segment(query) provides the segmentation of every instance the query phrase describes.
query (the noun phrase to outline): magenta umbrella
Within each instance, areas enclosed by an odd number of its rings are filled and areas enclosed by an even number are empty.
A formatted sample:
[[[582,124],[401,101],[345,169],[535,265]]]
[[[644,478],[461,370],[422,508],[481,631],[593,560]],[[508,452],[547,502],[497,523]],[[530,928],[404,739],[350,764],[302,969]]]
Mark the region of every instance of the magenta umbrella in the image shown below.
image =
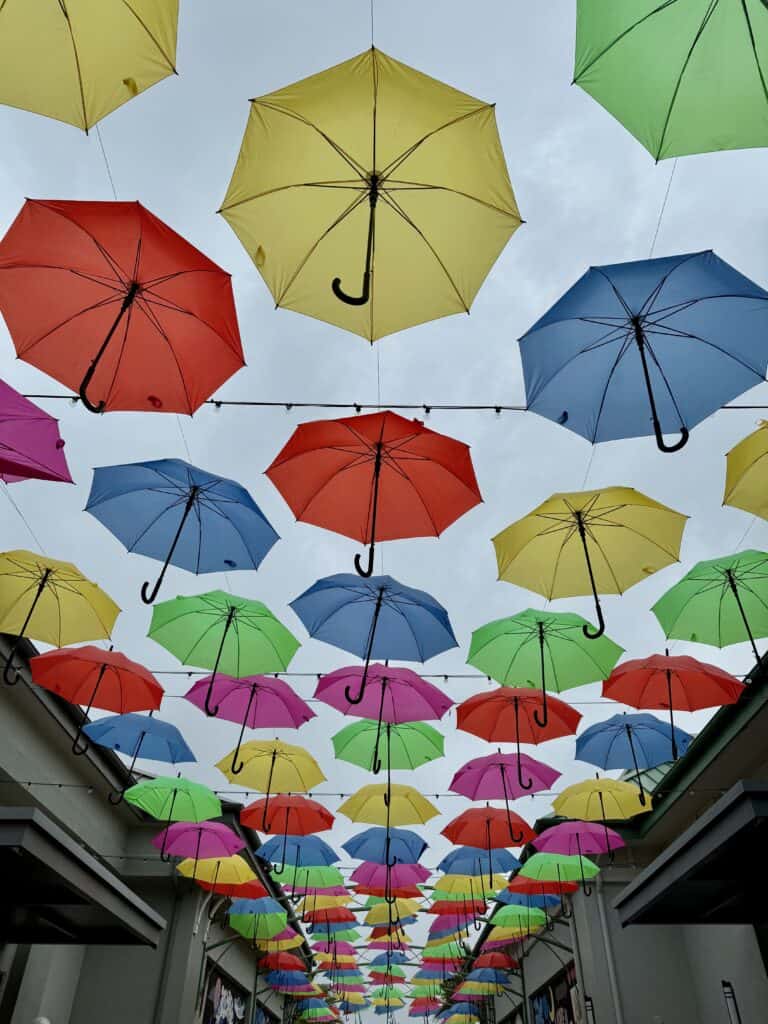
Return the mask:
[[[355,869],[350,877],[350,881],[357,883],[369,888],[383,889],[396,888],[423,883],[430,877],[431,873],[428,869],[419,864],[403,864],[397,863],[393,865],[364,862]]]
[[[593,823],[575,820],[561,823],[548,829],[534,839],[532,845],[541,852],[556,854],[587,856],[609,853],[626,845],[618,832],[607,827],[602,823]]]
[[[233,830],[223,823],[206,821],[198,823],[180,821],[172,824],[152,838],[152,844],[157,848],[164,851],[167,855],[197,860],[230,857],[245,848],[245,843]]]
[[[242,771],[243,765],[237,765],[237,759],[246,728],[289,728],[298,729],[316,715],[303,699],[296,694],[286,682],[278,678],[259,675],[237,678],[220,674],[199,679],[185,695],[185,699],[201,710],[206,712],[206,700],[212,705],[218,702],[218,718],[242,725],[237,743],[233,752],[231,769],[234,775]]]
[[[316,895],[345,896],[349,896],[349,890],[343,885],[336,885],[334,886],[324,887],[308,886],[310,887],[295,886],[291,886],[292,895]]]
[[[374,774],[378,774],[381,767],[378,755],[382,723],[397,724],[441,719],[454,702],[440,690],[410,669],[379,664],[372,664],[367,667],[353,666],[339,669],[322,677],[317,685],[314,696],[344,714],[377,721],[377,729],[372,760]],[[360,702],[349,701],[348,695],[354,686],[359,693],[364,674],[368,680]]]
[[[63,453],[64,443],[59,434],[58,421],[0,379],[0,479],[7,483],[30,479],[37,479],[64,482],[73,482]]]
[[[552,785],[561,776],[560,772],[524,753],[503,754],[499,748],[496,753],[471,760],[458,770],[452,779],[449,789],[472,800],[503,799],[509,816],[509,800],[551,789]],[[523,768],[528,776],[527,781],[523,775]]]
[[[345,941],[333,942],[319,941],[312,944],[312,949],[322,953],[332,954],[334,952],[340,955],[356,955],[356,950],[354,945]]]

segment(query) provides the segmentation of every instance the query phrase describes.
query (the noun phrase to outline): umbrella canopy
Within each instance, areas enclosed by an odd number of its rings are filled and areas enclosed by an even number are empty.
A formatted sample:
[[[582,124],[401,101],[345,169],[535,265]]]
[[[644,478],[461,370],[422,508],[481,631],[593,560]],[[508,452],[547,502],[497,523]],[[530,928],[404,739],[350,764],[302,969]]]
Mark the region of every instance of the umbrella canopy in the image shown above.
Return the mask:
[[[283,911],[279,913],[252,914],[248,913],[241,914],[235,913],[230,908],[229,919],[229,926],[246,938],[254,940],[271,939],[284,931],[287,925],[287,914]]]
[[[521,869],[520,874],[525,877],[540,881],[552,881],[556,882],[567,881],[582,881],[596,876],[599,872],[599,867],[587,858],[583,856],[570,856],[542,853],[537,853],[528,859]]]
[[[542,894],[538,895],[530,894],[520,894],[511,892],[506,889],[502,889],[496,896],[496,900],[499,904],[508,905],[514,905],[526,907],[532,907],[544,910],[557,906],[561,903],[561,899],[559,895]],[[562,853],[571,851],[559,850],[553,850],[545,852],[558,852]]]
[[[359,666],[341,668],[323,676],[317,685],[314,696],[342,713],[371,720],[378,717],[384,722],[396,724],[411,723],[441,719],[453,705],[453,701],[439,689],[408,668],[376,664],[369,664],[367,674],[367,686],[362,700],[358,703],[351,703],[346,695],[354,686],[358,691],[363,671]]]
[[[93,6],[76,3],[19,7],[2,5],[0,15],[0,102],[71,124],[87,132],[103,117],[165,78],[175,74],[178,0],[159,0],[149,6],[106,0]]]
[[[459,769],[453,777],[449,789],[472,800],[504,799],[506,803],[523,795],[549,790],[562,773],[525,754],[502,754],[500,748],[496,753],[471,760]]]
[[[132,776],[136,761],[140,757],[150,760],[173,764],[196,761],[196,757],[187,744],[178,728],[171,723],[154,718],[151,712],[149,716],[130,714],[109,716],[82,726],[82,732],[86,738],[101,746],[118,751],[131,758],[127,776]],[[125,788],[116,794],[110,793],[109,798],[112,803],[120,803],[125,793]],[[72,748],[76,754],[85,753],[84,749],[79,747],[77,734]]]
[[[266,826],[269,796],[273,792],[306,792],[326,779],[315,759],[304,748],[288,744],[278,739],[249,741],[240,747],[241,764],[235,765],[236,751],[217,762],[216,766],[230,782],[240,781],[243,785],[266,794],[265,805],[262,817],[262,826]]]
[[[170,825],[152,839],[153,845],[171,857],[189,858],[194,860],[207,859],[225,859],[238,853],[245,847],[245,842],[228,826],[219,822],[204,821],[197,823],[178,821]]]
[[[263,843],[256,852],[256,856],[260,859],[282,865],[291,864],[299,866],[328,866],[339,861],[339,856],[330,846],[318,837],[313,835],[303,836],[283,836],[275,835]]]
[[[695,153],[765,146],[768,142],[766,126],[766,95],[762,83],[768,48],[762,26],[764,13],[759,0],[700,7],[695,4],[662,3],[606,5],[597,0],[579,0],[574,80],[634,135],[656,160]]]
[[[423,824],[440,814],[436,807],[413,787],[399,784],[371,784],[363,787],[341,804],[337,811],[355,822],[362,822],[377,825],[400,825]]]
[[[672,732],[673,759],[677,758],[673,713],[675,709],[689,711],[735,703],[744,691],[744,684],[719,667],[703,663],[689,656],[672,656],[665,654],[623,662],[615,668],[603,685],[603,697],[638,708],[653,710],[669,709]]]
[[[429,869],[419,864],[379,864],[368,862],[363,862],[351,873],[350,882],[373,885],[377,887],[386,888],[388,882],[394,887],[423,883],[429,879],[431,873]]]
[[[738,508],[764,519],[768,518],[768,476],[766,475],[768,450],[768,422],[761,421],[760,426],[728,452],[726,458],[727,468],[723,504]]]
[[[0,244],[0,306],[18,356],[77,392],[84,406],[94,412],[125,410],[192,413],[244,363],[229,275],[137,202],[89,202],[28,200]]]
[[[521,846],[533,840],[536,834],[520,816],[508,810],[487,806],[480,808],[470,808],[460,814],[445,826],[441,833],[454,844],[460,845],[464,844],[484,848],[491,851],[513,846]]]
[[[754,638],[768,636],[768,590],[766,586],[768,561],[768,553],[750,550],[697,563],[686,575],[656,602],[652,609],[667,637],[711,644],[720,648],[749,639],[756,661],[761,661]]]
[[[442,859],[437,866],[438,870],[448,873],[462,874],[481,876],[486,873],[509,873],[519,867],[519,861],[506,849],[493,849],[489,852],[486,847],[474,846],[459,846],[453,850]]]
[[[405,829],[373,827],[358,834],[342,844],[342,848],[353,858],[380,864],[387,863],[387,856],[401,864],[416,863],[429,846],[417,833]]]
[[[555,825],[537,836],[532,845],[540,852],[568,855],[597,855],[607,853],[623,847],[625,843],[619,833],[604,826],[581,821],[569,821]]]
[[[336,758],[373,771],[377,766],[386,770],[413,770],[444,755],[444,737],[436,729],[422,722],[415,722],[398,725],[387,724],[383,727],[384,739],[380,744],[379,739],[382,726],[373,720],[350,724],[332,737]]]
[[[282,972],[306,971],[306,964],[302,958],[286,952],[279,952],[265,955],[259,962],[259,966],[264,969],[269,971]]]
[[[709,251],[592,268],[520,339],[528,408],[594,442],[654,434],[660,450],[673,453],[686,443],[690,429],[726,403],[765,379],[768,355],[762,340],[768,309],[768,293]],[[662,434],[679,430],[682,438],[668,446]]]
[[[232,885],[241,885],[247,882],[255,880],[256,876],[244,859],[238,855],[233,855],[227,857],[195,860],[190,858],[182,861],[176,868],[185,877],[195,878],[208,882],[215,886],[219,882]]]
[[[20,637],[28,637],[59,647],[79,642],[109,637],[120,610],[111,598],[94,583],[85,577],[75,565],[23,550],[0,553],[0,632],[16,637],[5,659],[4,681],[12,685],[18,680],[11,672]]]
[[[318,802],[298,795],[276,794],[269,799],[259,799],[240,810],[240,822],[247,827],[257,829],[269,833],[293,835],[306,835],[330,829],[334,821],[334,815]]]
[[[507,173],[492,105],[468,96],[372,48],[342,64],[251,102],[251,113],[235,171],[221,210],[264,278],[276,305],[330,322],[370,340],[453,313],[467,312],[488,271],[521,221]]]
[[[536,685],[530,681],[538,678],[542,690],[543,710],[540,725],[547,725],[547,689],[559,694],[567,689],[605,679],[624,651],[604,635],[592,643],[587,642],[584,631],[589,625],[582,617],[571,613],[545,612],[529,609],[516,615],[489,623],[473,632],[467,663],[504,685]]]
[[[143,780],[126,790],[124,799],[157,820],[191,822],[200,822],[221,816],[222,812],[220,800],[208,787],[181,777],[159,777]]]
[[[205,573],[257,569],[279,537],[248,492],[236,482],[207,472],[179,459],[164,459],[155,461],[96,468],[86,509],[114,535],[128,550],[164,562],[157,581],[153,588],[145,582],[140,594],[144,603],[152,603],[156,598],[169,564],[200,574]]]
[[[505,887],[508,892],[517,894],[550,895],[561,895],[577,891],[578,884],[564,881],[555,881],[535,880],[518,873]]]
[[[364,567],[358,554],[354,564],[361,575],[372,576],[375,544],[379,540],[440,535],[444,529],[482,500],[467,445],[425,427],[423,423],[387,411],[335,420],[321,420],[300,425],[266,472],[286,500],[297,519],[317,525],[369,545],[368,566]]]
[[[207,882],[203,880],[197,879],[197,883],[203,890],[215,893],[230,898],[251,898],[256,899],[269,895],[267,889],[256,879],[241,883],[225,883],[219,880],[215,882]]]
[[[64,453],[64,443],[59,434],[58,421],[0,379],[0,480],[9,483],[29,479],[66,482],[72,482]]]
[[[566,787],[553,801],[553,810],[560,816],[578,820],[604,822],[610,820],[624,820],[651,810],[650,802],[642,801],[640,788],[632,783],[603,778],[589,780]]]
[[[211,705],[211,696],[219,669],[226,674],[240,678],[253,673],[286,671],[300,643],[262,602],[235,596],[221,591],[212,591],[204,594],[186,597],[181,596],[154,606],[148,635],[177,657],[182,663],[212,669],[204,706],[207,715],[214,717],[219,709]]]
[[[500,970],[512,970],[518,968],[518,963],[512,957],[505,953],[481,953],[475,960],[474,964],[476,968],[492,968]]]
[[[512,905],[507,905],[499,908],[493,914],[491,922],[494,927],[513,927],[536,928],[547,925],[547,916],[541,909]]]
[[[592,640],[602,636],[606,627],[598,594],[619,594],[659,570],[679,560],[680,545],[687,517],[628,487],[613,487],[597,490],[555,494],[522,519],[512,524],[494,538],[500,579],[537,592],[549,599],[593,594],[599,629],[584,626],[584,634]]]

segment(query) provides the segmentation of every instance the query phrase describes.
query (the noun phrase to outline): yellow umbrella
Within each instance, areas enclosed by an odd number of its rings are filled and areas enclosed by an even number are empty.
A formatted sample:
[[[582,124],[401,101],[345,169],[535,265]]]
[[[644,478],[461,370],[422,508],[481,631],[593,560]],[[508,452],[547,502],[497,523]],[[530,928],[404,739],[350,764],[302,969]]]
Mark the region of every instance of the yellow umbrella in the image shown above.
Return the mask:
[[[583,632],[592,639],[604,634],[605,625],[598,594],[619,594],[659,570],[679,560],[680,545],[687,517],[628,487],[612,487],[606,489],[554,494],[521,520],[515,522],[493,538],[500,579],[534,591],[550,599],[593,594],[599,627],[596,631],[585,625]]]
[[[351,821],[380,825],[402,826],[416,824],[423,824],[432,818],[439,815],[440,811],[414,788],[406,785],[385,783],[365,785],[344,802],[338,809],[338,813],[345,814]],[[386,800],[388,789],[390,793],[388,806]]]
[[[175,74],[178,0],[66,0],[47,2],[27,0],[0,4],[0,103],[38,113],[89,130],[103,117],[164,78]]]
[[[610,820],[624,820],[649,811],[652,807],[636,784],[605,778],[598,778],[589,780],[566,787],[553,801],[553,810],[560,816],[575,820],[604,822]]]
[[[271,793],[296,793],[307,792],[326,779],[315,759],[304,748],[288,744],[278,739],[249,741],[240,746],[240,765],[235,764],[237,751],[232,752],[215,765],[231,783],[238,782],[247,788],[265,793],[262,828],[266,829],[269,798]]]
[[[764,519],[768,518],[768,421],[761,421],[760,426],[729,451],[726,457],[727,468],[723,504],[738,508]]]
[[[345,907],[351,903],[353,898],[351,895],[341,895],[337,896],[318,894],[313,893],[304,897],[299,903],[296,911],[299,915],[305,912],[310,912],[317,910]]]
[[[492,927],[486,941],[492,942],[499,941],[503,941],[511,943],[524,937],[534,935],[544,930],[544,926],[521,927]]]
[[[370,909],[363,920],[365,925],[383,925],[399,918],[404,918],[418,913],[421,908],[417,899],[395,898],[391,906],[386,903],[377,904]]]
[[[245,860],[239,854],[224,858],[208,858],[197,860],[190,858],[185,859],[178,864],[177,869],[182,875],[215,885],[239,885],[253,880],[257,877]]]
[[[502,888],[507,885],[507,878],[502,874],[494,874],[492,880],[488,880],[474,876],[454,874],[446,874],[437,880],[434,885],[435,889],[441,892],[470,896],[473,900],[480,900],[484,898],[485,893]]]
[[[256,944],[259,949],[265,952],[276,952],[287,951],[303,946],[304,940],[301,935],[297,934],[295,936],[280,940],[275,939],[265,940],[257,940]]]
[[[340,65],[253,101],[237,164],[220,212],[235,231],[268,286],[276,305],[337,325],[371,341],[404,328],[455,313],[466,312],[497,257],[521,222],[500,144],[493,105],[464,94],[372,48]]]
[[[25,636],[59,647],[79,642],[109,637],[120,609],[111,598],[94,583],[89,580],[72,564],[21,550],[0,553],[0,631],[18,638]],[[13,644],[6,661],[5,678],[9,682],[9,673],[19,640]]]

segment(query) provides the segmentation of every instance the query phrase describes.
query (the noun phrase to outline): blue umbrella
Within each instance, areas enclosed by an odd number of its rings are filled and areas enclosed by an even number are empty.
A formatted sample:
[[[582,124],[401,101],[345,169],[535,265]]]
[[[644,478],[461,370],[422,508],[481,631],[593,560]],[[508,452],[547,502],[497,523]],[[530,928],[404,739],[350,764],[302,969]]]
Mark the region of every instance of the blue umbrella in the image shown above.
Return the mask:
[[[308,978],[307,974],[300,971],[292,971],[282,970],[280,971],[269,971],[265,976],[265,981],[272,987],[294,987],[308,984]]]
[[[507,889],[503,889],[496,895],[495,900],[499,903],[505,905],[511,905],[524,906],[529,908],[546,909],[554,907],[560,904],[560,899],[557,895],[543,894],[544,895],[511,892]]]
[[[673,737],[680,756],[684,755],[693,737],[689,734],[649,713],[617,714],[586,729],[576,740],[576,759],[607,769],[634,769],[640,787],[642,804],[646,801],[640,772],[672,760]]]
[[[427,968],[422,968],[416,972],[413,977],[420,980],[444,980],[445,976],[445,971],[439,969]]]
[[[279,537],[248,492],[237,482],[211,474],[176,458],[148,462],[96,468],[86,509],[119,539],[129,552],[137,552],[164,563],[151,593],[147,582],[141,587],[142,600],[149,604],[155,600],[169,564],[200,574],[256,569]]]
[[[491,983],[504,986],[508,983],[508,978],[506,972],[490,968],[480,968],[473,970],[466,975],[465,981]]]
[[[279,834],[271,837],[261,845],[255,855],[263,860],[280,864],[284,866],[289,863],[297,867],[329,866],[339,861],[339,856],[330,846],[317,836],[311,835],[304,836]]]
[[[276,913],[286,914],[286,910],[278,901],[271,897],[262,897],[257,899],[241,898],[233,899],[227,912],[230,914],[241,915],[260,915]]]
[[[520,340],[528,408],[594,442],[654,435],[661,451],[676,451],[687,442],[689,430],[723,405],[765,379],[768,362],[768,293],[709,251],[591,268]],[[674,445],[665,445],[662,433],[680,429],[682,437]]]
[[[383,965],[404,965],[409,963],[408,956],[404,951],[392,950],[393,951],[381,953],[376,956],[370,961],[368,966],[373,967]]]
[[[359,693],[353,698],[347,688],[346,695],[351,704],[361,703],[364,694],[370,659],[391,659],[422,662],[457,645],[446,609],[428,593],[405,586],[388,576],[373,576],[367,579],[353,574],[337,574],[319,580],[290,604],[311,636],[364,659],[365,664]]]
[[[444,857],[438,865],[438,870],[448,874],[455,874],[475,876],[480,876],[484,874],[491,875],[495,873],[508,873],[521,867],[520,861],[505,849],[497,849],[490,852],[486,849],[465,846],[456,848]]]
[[[153,717],[134,713],[111,715],[85,725],[81,731],[96,744],[118,751],[132,758],[128,771],[129,781],[138,757],[168,763],[195,762],[196,758],[176,726]],[[125,789],[108,795],[113,804],[121,803]]]
[[[352,858],[380,864],[387,864],[387,829],[383,827],[372,827],[354,836],[341,846]],[[429,845],[420,836],[412,831],[392,826],[389,830],[389,858],[401,864],[416,864]]]

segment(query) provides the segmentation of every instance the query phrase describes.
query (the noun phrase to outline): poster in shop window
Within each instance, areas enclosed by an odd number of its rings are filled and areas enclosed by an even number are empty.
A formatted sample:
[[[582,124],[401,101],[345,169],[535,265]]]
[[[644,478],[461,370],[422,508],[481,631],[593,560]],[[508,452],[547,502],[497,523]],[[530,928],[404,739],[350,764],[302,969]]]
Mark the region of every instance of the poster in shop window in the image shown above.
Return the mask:
[[[574,966],[572,962],[551,979],[549,983],[536,992],[530,999],[532,1024],[576,1024],[576,1016],[572,995],[576,990],[576,979]]]
[[[248,992],[215,968],[210,968],[207,974],[206,986],[201,1024],[246,1024],[248,1005]]]

